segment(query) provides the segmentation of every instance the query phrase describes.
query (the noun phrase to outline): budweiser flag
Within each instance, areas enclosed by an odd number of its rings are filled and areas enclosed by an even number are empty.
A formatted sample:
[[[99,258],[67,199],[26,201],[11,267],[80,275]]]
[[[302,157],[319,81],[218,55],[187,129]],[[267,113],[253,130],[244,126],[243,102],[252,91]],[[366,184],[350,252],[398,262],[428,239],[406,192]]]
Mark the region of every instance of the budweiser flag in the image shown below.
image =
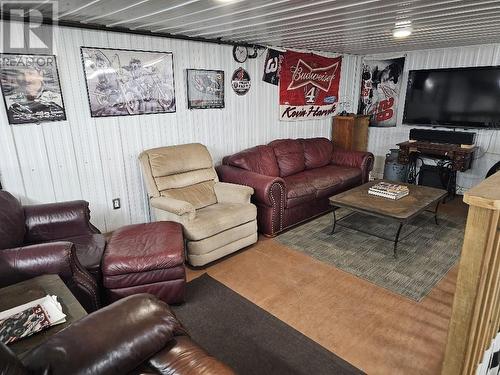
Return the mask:
[[[405,58],[400,58],[385,60],[364,60],[363,65],[361,90],[358,114],[370,115],[370,126],[391,127],[396,126],[396,116],[398,108],[402,76]]]
[[[280,89],[280,120],[285,121],[292,121],[324,118],[333,115],[337,107],[342,57],[329,58],[309,53],[303,53],[287,51],[281,66],[279,85]]]

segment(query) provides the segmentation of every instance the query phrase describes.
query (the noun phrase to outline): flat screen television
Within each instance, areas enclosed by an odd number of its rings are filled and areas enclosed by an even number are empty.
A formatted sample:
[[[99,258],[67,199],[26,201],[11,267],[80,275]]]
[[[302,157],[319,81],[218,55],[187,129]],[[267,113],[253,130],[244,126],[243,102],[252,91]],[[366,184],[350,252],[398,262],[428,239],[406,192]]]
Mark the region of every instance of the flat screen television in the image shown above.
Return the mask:
[[[480,128],[490,128],[500,129],[500,66],[489,67],[441,69],[423,70],[410,70],[409,75],[406,96],[403,124],[449,127]]]

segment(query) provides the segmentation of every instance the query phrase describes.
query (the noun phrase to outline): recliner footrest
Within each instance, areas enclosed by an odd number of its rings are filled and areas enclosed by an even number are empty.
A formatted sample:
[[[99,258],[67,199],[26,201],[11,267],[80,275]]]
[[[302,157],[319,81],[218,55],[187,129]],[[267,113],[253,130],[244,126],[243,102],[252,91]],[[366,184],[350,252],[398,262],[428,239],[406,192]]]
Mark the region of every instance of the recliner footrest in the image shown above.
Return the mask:
[[[184,248],[184,242],[181,225],[173,222],[156,222],[150,223],[124,226],[112,234],[105,251],[102,264],[103,282],[109,300],[114,301],[129,295],[140,293],[148,293],[153,294],[168,303],[179,303],[184,301],[185,287]]]

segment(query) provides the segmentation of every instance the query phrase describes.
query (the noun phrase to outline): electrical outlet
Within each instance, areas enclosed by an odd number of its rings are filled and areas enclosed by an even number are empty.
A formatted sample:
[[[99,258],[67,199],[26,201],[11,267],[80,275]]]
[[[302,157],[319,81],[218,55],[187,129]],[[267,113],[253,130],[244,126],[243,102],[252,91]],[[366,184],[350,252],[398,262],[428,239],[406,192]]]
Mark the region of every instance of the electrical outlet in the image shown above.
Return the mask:
[[[113,208],[114,209],[120,209],[121,207],[121,205],[120,198],[116,198],[112,200]]]

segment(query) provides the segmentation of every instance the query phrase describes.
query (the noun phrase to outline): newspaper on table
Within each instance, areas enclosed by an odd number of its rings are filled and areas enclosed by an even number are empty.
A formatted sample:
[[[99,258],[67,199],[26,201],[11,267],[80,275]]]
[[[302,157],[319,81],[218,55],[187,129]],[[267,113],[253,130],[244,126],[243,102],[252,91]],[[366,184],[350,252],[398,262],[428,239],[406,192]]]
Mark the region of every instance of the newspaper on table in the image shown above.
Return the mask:
[[[25,337],[30,336],[47,328],[65,322],[66,315],[63,313],[61,304],[57,300],[57,296],[53,295],[47,295],[44,297],[16,307],[0,312],[0,342],[7,344],[15,342]]]

